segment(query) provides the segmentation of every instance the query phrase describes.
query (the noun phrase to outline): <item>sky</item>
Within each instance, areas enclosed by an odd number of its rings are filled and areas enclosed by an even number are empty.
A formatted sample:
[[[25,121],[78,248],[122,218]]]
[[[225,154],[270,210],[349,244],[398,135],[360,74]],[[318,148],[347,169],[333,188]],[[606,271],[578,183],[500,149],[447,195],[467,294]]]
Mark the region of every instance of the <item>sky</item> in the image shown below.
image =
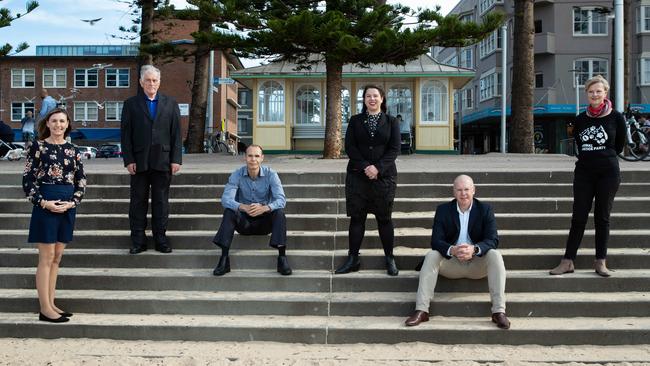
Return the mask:
[[[21,42],[26,42],[31,46],[19,55],[35,55],[35,45],[112,45],[129,43],[129,41],[113,38],[112,35],[120,35],[119,26],[131,27],[132,19],[124,0],[39,0],[39,7],[32,12],[13,22],[10,27],[0,28],[0,44],[10,43],[15,47]],[[449,0],[389,0],[388,3],[400,3],[414,8],[421,7],[433,7],[440,4],[442,14],[447,14],[458,1]],[[10,9],[12,14],[24,13],[26,0],[0,0],[0,6]],[[183,8],[188,4],[182,0],[171,0],[177,8]],[[103,18],[92,26],[83,20]],[[246,66],[251,66],[259,61],[245,62]]]

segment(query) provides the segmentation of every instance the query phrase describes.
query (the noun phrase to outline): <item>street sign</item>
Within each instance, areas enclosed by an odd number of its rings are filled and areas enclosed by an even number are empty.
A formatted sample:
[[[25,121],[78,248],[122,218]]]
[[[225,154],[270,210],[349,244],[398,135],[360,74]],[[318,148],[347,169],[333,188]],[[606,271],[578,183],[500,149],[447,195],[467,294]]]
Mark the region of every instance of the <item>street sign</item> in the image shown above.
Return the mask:
[[[230,78],[216,78],[215,76],[214,80],[214,84],[235,84],[236,82],[234,79]]]

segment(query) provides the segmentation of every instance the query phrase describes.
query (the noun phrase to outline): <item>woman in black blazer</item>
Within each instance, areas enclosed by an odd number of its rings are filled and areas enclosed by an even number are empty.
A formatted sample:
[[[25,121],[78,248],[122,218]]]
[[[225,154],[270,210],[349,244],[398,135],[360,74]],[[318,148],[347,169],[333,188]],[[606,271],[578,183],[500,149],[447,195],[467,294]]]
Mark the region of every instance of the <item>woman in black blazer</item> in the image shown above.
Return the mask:
[[[384,251],[387,273],[395,277],[398,273],[393,254],[394,229],[391,216],[396,187],[396,179],[397,173],[395,160],[400,150],[400,135],[399,124],[395,118],[386,114],[385,92],[379,87],[370,84],[363,89],[364,105],[361,113],[350,118],[345,139],[345,150],[350,160],[347,166],[346,183],[346,213],[350,217],[348,258],[344,264],[335,271],[336,274],[358,271],[360,266],[359,251],[365,232],[365,221],[368,213],[373,213],[376,218],[380,237]]]

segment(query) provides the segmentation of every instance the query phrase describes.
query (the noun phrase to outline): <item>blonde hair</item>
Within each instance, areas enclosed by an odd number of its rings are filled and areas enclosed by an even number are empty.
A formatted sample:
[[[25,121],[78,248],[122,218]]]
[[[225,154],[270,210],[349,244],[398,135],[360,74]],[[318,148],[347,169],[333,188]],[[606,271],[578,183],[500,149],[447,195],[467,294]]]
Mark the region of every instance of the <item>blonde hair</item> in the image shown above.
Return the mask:
[[[587,90],[593,85],[599,83],[603,84],[604,89],[607,93],[609,90],[610,86],[608,82],[604,77],[600,75],[596,75],[586,81],[585,86],[585,90]]]

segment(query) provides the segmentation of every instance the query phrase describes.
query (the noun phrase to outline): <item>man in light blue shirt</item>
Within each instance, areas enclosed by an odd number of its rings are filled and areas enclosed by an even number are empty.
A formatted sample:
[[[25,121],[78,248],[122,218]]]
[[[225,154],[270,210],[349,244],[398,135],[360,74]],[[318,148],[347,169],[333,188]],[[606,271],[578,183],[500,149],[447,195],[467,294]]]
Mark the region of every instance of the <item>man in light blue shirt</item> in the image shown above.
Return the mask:
[[[56,100],[53,97],[49,96],[47,89],[42,89],[41,92],[42,103],[41,108],[39,112],[38,119],[38,121],[42,120],[49,112],[50,111],[56,108],[57,104]]]
[[[235,229],[240,235],[266,235],[271,233],[269,245],[278,249],[277,271],[284,276],[292,273],[285,253],[286,245],[286,218],[283,210],[286,203],[285,195],[278,174],[269,167],[261,165],[264,159],[263,150],[259,145],[250,145],[246,150],[246,166],[239,168],[232,173],[224,189],[221,200],[224,212],[220,227],[212,242],[223,250],[217,266],[212,273],[216,276],[222,276],[230,271],[229,251],[233,238]]]

